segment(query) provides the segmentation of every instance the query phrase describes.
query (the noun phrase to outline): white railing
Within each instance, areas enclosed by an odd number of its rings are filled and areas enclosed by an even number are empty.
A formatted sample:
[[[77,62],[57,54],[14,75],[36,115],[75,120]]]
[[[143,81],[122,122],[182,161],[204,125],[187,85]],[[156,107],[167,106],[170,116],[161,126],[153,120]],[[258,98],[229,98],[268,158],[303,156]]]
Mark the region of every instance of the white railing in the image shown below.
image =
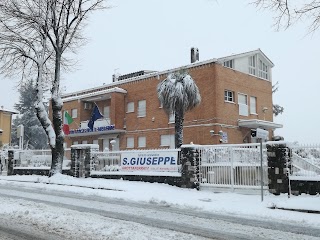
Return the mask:
[[[107,151],[109,152],[98,152],[94,153],[94,156],[90,163],[90,170],[93,171],[101,172],[106,171],[111,171],[111,172],[115,171],[119,171],[121,165],[120,160],[120,152],[111,152]]]
[[[52,159],[51,154],[51,150],[15,150],[14,153],[13,169],[50,169],[51,167],[51,163]],[[70,169],[71,163],[71,151],[69,148],[65,150],[63,164],[63,169]]]
[[[94,127],[100,127],[107,126],[111,125],[111,122],[109,118],[102,118],[104,119],[99,119],[94,122]],[[85,120],[87,121],[81,121],[80,124],[80,129],[86,129],[88,128],[88,124],[89,120]]]
[[[200,182],[202,186],[209,186],[233,188],[254,188],[259,189],[261,186],[261,163],[260,144],[241,144],[233,145],[230,144],[226,145],[211,145],[197,146],[200,153]],[[264,146],[263,151],[263,185],[266,187],[268,183],[266,150]]]
[[[291,145],[292,153],[292,168],[290,176],[290,180],[315,180],[319,181],[320,179],[320,145],[293,145],[292,147]]]

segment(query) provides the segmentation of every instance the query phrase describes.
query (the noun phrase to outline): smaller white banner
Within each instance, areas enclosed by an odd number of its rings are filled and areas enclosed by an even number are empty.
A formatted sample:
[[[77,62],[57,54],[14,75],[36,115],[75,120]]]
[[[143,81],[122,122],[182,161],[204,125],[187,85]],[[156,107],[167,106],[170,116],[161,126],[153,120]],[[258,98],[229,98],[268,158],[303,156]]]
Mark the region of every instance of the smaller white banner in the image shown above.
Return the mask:
[[[264,139],[262,140],[267,140],[268,138],[269,132],[263,129],[257,128],[256,131],[256,137],[259,138]]]
[[[121,153],[121,171],[141,171],[164,172],[178,172],[178,151],[148,151],[146,152],[135,152]]]

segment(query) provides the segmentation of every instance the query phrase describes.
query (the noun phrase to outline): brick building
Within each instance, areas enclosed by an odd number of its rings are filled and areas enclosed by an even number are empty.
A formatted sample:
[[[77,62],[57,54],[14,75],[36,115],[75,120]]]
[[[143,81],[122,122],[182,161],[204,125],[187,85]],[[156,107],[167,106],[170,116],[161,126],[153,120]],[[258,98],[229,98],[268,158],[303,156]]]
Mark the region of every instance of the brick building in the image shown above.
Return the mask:
[[[273,122],[272,85],[272,77],[271,70],[274,65],[260,49],[244,53],[221,58],[198,62],[198,52],[193,49],[191,58],[192,64],[160,72],[152,71],[141,71],[116,77],[114,76],[111,84],[63,95],[62,99],[64,103],[63,111],[68,111],[74,121],[70,124],[71,133],[65,137],[67,147],[73,144],[84,143],[92,143],[99,144],[101,150],[107,148],[112,149],[163,148],[174,147],[174,117],[166,114],[158,101],[156,89],[159,82],[167,77],[169,73],[182,69],[186,69],[195,81],[199,89],[202,99],[200,105],[185,115],[184,128],[184,143],[205,144],[216,144],[253,142],[256,140],[250,136],[251,129],[260,128],[270,131],[269,137],[273,136],[273,130],[283,126]],[[89,131],[86,124],[90,118],[94,104],[98,106],[104,118],[96,121],[94,131]]]

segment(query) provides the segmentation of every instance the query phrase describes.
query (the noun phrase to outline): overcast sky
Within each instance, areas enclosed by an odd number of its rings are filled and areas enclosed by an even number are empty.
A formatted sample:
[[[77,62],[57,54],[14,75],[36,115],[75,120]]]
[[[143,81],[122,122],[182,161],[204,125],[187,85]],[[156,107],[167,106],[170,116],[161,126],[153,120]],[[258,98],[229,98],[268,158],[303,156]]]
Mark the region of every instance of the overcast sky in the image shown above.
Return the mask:
[[[303,143],[319,143],[320,128],[317,126],[320,122],[319,99],[319,62],[320,50],[319,46],[320,30],[312,35],[307,35],[307,23],[300,23],[285,31],[276,31],[273,25],[273,14],[265,10],[260,10],[248,4],[250,1],[222,0],[224,1],[204,0],[113,0],[108,2],[115,7],[104,11],[93,14],[85,32],[90,40],[88,44],[81,48],[75,58],[78,62],[76,69],[73,73],[63,73],[62,85],[66,92],[70,92],[98,86],[112,82],[112,74],[116,72],[124,74],[141,70],[165,70],[185,65],[190,63],[190,48],[194,46],[199,48],[200,56],[200,61],[253,50],[260,48],[273,62],[275,66],[272,71],[274,83],[279,82],[279,90],[274,96],[274,103],[278,103],[285,108],[284,115],[274,118],[275,122],[283,124],[284,128],[276,131],[276,134],[284,136],[285,140]],[[0,104],[7,108],[12,109],[19,96],[14,83],[10,80],[0,77]]]

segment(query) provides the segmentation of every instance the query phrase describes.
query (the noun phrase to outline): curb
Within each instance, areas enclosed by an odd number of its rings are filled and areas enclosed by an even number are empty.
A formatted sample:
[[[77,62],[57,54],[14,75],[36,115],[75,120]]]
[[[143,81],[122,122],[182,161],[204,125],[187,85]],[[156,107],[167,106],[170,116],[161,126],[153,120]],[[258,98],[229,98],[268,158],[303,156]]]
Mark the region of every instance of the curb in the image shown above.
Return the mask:
[[[51,185],[68,186],[77,187],[93,189],[103,190],[116,191],[125,191],[123,190],[115,189],[100,187],[92,187],[80,185],[71,185],[67,184],[53,183],[46,182],[30,181],[14,180],[8,180],[0,179],[1,180],[11,182],[17,182],[34,183],[39,183]]]

